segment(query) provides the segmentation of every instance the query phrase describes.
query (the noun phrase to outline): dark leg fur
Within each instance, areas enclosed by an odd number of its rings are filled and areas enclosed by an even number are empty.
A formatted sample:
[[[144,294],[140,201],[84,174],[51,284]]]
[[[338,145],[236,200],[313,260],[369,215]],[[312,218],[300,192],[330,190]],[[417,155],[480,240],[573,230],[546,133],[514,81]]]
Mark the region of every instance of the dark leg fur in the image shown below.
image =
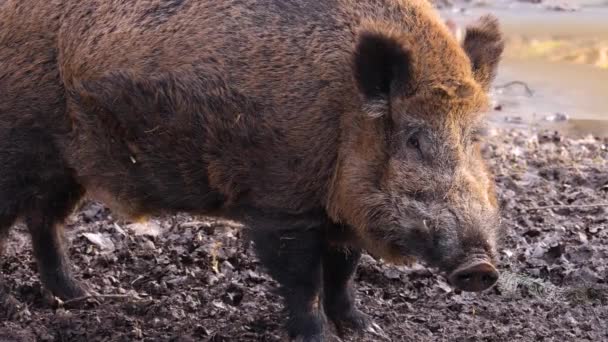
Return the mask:
[[[281,293],[284,298],[287,310],[289,314],[288,331],[291,338],[297,338],[298,341],[319,342],[323,340],[323,333],[324,319],[320,301],[322,278],[321,258],[323,246],[322,242],[321,225],[307,220],[299,220],[291,218],[271,218],[257,214],[252,218],[250,227],[252,238],[255,243],[258,256],[269,272],[281,285]]]
[[[62,245],[62,234],[61,223],[68,216],[83,194],[81,187],[70,178],[57,179],[56,189],[51,189],[44,195],[40,196],[26,214],[26,222],[32,237],[33,248],[42,282],[47,290],[62,299],[74,298],[85,295],[85,291],[80,287],[71,274],[69,260]]]
[[[370,318],[365,314],[359,311],[355,305],[355,297],[353,287],[353,277],[361,256],[361,251],[355,248],[351,248],[341,245],[333,245],[328,241],[324,248],[323,257],[324,281],[324,308],[327,316],[336,326],[339,332],[343,334],[345,329],[352,329],[357,331],[361,331],[367,329],[371,323]]]
[[[85,293],[74,280],[69,270],[69,261],[62,247],[60,224],[70,213],[83,194],[83,189],[74,179],[72,172],[63,162],[59,150],[55,147],[49,134],[43,130],[26,127],[20,127],[1,134],[0,157],[0,206],[1,219],[0,234],[6,235],[16,216],[22,216],[25,220],[32,237],[33,247],[41,280],[44,286],[56,296],[65,299],[81,296]]]

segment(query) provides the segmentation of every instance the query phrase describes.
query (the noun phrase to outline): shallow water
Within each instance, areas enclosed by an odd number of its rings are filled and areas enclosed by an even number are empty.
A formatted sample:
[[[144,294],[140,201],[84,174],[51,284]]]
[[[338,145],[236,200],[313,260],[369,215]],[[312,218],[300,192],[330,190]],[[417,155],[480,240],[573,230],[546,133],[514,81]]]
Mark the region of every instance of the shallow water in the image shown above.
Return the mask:
[[[462,9],[455,8],[442,10],[444,17],[453,19],[460,27],[484,14],[493,13],[499,18],[507,39],[507,48],[495,84],[498,88],[494,92],[494,99],[501,109],[492,112],[491,121],[506,125],[529,125],[554,129],[577,136],[585,134],[608,135],[608,2],[592,0],[568,2],[581,8],[576,11],[556,11],[547,9],[545,4],[533,5],[528,3],[508,1],[494,1],[491,5]],[[569,119],[564,121],[554,121],[561,113]],[[523,82],[532,92],[531,96],[519,82]],[[520,81],[508,87],[500,87],[514,81]]]
[[[495,90],[495,99],[502,104],[506,111],[521,115],[530,119],[543,119],[556,113],[562,113],[577,119],[584,119],[603,120],[607,119],[608,103],[608,71],[599,69],[588,65],[580,65],[562,62],[549,62],[538,59],[521,60],[513,59],[507,59],[497,77],[495,85],[500,87],[514,80],[525,82],[534,93],[530,96],[524,91],[522,86],[514,85],[507,88],[503,88]]]

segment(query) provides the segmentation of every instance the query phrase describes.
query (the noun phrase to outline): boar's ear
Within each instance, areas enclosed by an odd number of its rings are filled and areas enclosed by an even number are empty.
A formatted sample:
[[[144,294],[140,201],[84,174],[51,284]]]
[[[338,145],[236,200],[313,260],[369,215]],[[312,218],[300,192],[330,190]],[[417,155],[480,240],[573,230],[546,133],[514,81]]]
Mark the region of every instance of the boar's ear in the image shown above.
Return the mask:
[[[410,52],[404,48],[398,40],[380,33],[370,32],[362,32],[359,37],[354,55],[353,66],[354,77],[359,89],[365,100],[367,105],[386,103],[393,94],[408,95],[412,89],[412,62]],[[382,116],[378,112],[376,116]]]
[[[470,59],[475,79],[479,82],[484,89],[488,89],[496,74],[496,70],[501,56],[504,49],[504,42],[499,27],[498,21],[493,15],[482,16],[477,23],[471,26],[467,27],[463,43],[463,47]]]

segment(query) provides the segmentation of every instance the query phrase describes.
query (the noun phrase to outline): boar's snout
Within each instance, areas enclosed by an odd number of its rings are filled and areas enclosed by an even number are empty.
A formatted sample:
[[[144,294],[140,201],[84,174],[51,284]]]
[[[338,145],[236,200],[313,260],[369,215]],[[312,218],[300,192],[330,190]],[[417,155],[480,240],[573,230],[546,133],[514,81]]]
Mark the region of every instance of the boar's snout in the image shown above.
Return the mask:
[[[495,284],[499,278],[499,274],[495,267],[490,263],[486,261],[474,261],[458,268],[450,274],[448,279],[451,284],[457,288],[464,291],[478,292],[489,288]]]

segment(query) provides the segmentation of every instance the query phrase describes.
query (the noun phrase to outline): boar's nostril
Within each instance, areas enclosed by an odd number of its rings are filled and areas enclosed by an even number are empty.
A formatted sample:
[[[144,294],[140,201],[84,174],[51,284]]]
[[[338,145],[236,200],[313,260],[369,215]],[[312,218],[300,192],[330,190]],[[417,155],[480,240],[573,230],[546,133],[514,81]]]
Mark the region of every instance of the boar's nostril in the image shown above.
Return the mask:
[[[459,282],[467,282],[471,281],[472,277],[472,275],[468,273],[464,273],[457,275]]]
[[[453,286],[464,291],[482,291],[494,285],[498,279],[499,275],[497,270],[488,262],[475,262],[477,263],[467,265],[456,270],[450,275],[449,279]]]
[[[494,273],[491,273],[483,274],[481,279],[483,283],[487,284],[490,286],[494,284],[498,279],[498,274],[493,272]]]

